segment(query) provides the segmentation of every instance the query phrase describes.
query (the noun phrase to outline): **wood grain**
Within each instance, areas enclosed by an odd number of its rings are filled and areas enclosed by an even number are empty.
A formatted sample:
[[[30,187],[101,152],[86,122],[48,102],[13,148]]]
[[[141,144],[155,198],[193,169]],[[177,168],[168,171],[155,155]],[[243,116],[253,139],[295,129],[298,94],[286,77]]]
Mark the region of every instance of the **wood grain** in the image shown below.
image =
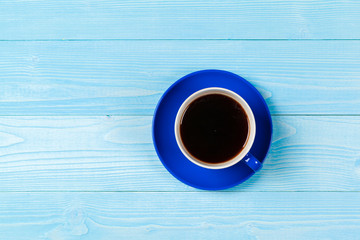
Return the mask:
[[[174,179],[161,164],[153,148],[151,136],[151,117],[20,117],[0,117],[0,181],[1,191],[198,191]],[[360,191],[360,128],[360,117],[350,116],[345,117],[293,116],[275,116],[274,121],[274,133],[271,151],[262,171],[243,184],[230,190],[232,191]]]
[[[261,0],[247,0],[243,1],[229,0],[204,1],[196,0],[182,0],[168,1],[156,0],[148,1],[144,0],[134,1],[126,0],[120,1],[112,0],[98,1],[94,0],[66,1],[19,0],[13,1],[6,0],[1,3],[0,14],[0,20],[1,24],[0,39],[12,40],[37,39],[210,39],[360,39],[359,27],[360,23],[359,13],[360,9],[360,3],[356,0],[329,1],[277,0],[273,1]]]
[[[0,239],[12,240],[137,239],[358,239],[360,235],[360,19],[360,2],[355,0],[328,1],[296,0],[222,0],[206,1],[194,0],[81,1],[3,0],[0,6]],[[211,68],[228,70],[243,76],[258,88],[270,108],[274,122],[273,146],[262,170],[242,185],[225,191],[217,192],[200,191],[187,186],[173,178],[161,164],[154,150],[151,137],[151,121],[155,106],[163,92],[176,80],[193,71]]]
[[[232,71],[244,77],[254,84],[266,99],[272,114],[360,114],[360,46],[359,41],[229,41],[116,41],[74,42],[15,42],[0,42],[0,69],[1,73],[0,104],[0,115],[152,115],[156,104],[163,93],[171,84],[181,77],[193,71],[212,68]]]
[[[216,239],[346,239],[357,239],[360,234],[360,192],[344,193],[329,192],[319,193],[298,193],[294,192],[282,193],[266,193],[262,192],[252,193],[220,193],[208,192],[186,193],[166,193],[162,192],[148,193],[12,193],[0,194],[1,201],[0,208],[0,231],[2,238],[10,240],[45,239],[51,240],[66,239],[180,239]]]

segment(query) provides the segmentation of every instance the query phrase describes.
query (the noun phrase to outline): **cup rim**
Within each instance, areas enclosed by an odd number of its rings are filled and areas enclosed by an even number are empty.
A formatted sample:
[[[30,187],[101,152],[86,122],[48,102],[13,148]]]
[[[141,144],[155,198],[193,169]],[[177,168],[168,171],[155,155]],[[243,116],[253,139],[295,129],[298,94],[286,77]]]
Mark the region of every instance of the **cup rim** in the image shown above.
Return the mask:
[[[178,146],[185,157],[192,162],[198,166],[210,169],[222,169],[230,167],[241,161],[246,155],[250,150],[254,142],[256,132],[256,128],[255,119],[252,111],[250,107],[247,103],[241,96],[234,92],[228,89],[219,87],[210,87],[208,88],[204,88],[193,93],[183,102],[178,111],[175,120],[174,128],[176,141]],[[205,162],[198,159],[191,155],[186,149],[181,140],[180,133],[180,127],[183,116],[188,106],[195,100],[200,97],[211,94],[216,94],[214,93],[224,95],[231,98],[240,104],[244,110],[248,118],[249,131],[245,145],[241,151],[235,156],[229,160],[219,163],[214,164]]]

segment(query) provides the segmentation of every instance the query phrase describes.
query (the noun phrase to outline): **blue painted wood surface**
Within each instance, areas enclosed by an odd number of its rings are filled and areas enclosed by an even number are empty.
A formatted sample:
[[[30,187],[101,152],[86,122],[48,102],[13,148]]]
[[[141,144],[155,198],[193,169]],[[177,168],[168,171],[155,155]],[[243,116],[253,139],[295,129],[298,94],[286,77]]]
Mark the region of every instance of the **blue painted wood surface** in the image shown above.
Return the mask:
[[[68,39],[360,39],[359,24],[360,1],[356,0],[340,0],[336,1],[326,0],[241,0],[213,0],[209,1],[195,0],[139,0],[135,1],[127,0],[102,0],[85,0],[79,1],[65,0],[61,1],[51,0],[2,0],[0,8],[0,20],[1,24],[0,38],[9,40]]]
[[[178,181],[169,174],[161,164],[153,148],[151,136],[151,116],[110,117],[106,116],[91,117],[69,116],[64,117],[42,116],[31,117],[27,116],[14,116],[12,117],[0,117],[0,134],[1,164],[0,185],[2,191],[144,191],[198,191]],[[360,191],[360,120],[360,116],[273,116],[274,132],[271,150],[262,171],[243,184],[228,190],[235,191]]]
[[[18,42],[14,41],[0,42],[1,61],[0,115],[152,115],[156,104],[162,94],[174,81],[191,72],[202,69],[214,68],[232,71],[246,78],[258,88],[268,103],[272,114],[360,114],[360,41],[198,41],[167,41],[147,40],[143,41],[34,41]]]
[[[0,2],[0,239],[247,239],[360,239],[360,31],[360,1],[300,1],[272,0],[238,1],[232,0],[203,2],[182,0],[170,1],[101,1],[89,0],[79,1],[8,0]],[[211,192],[196,190],[177,181],[163,168],[155,153],[151,140],[151,120],[155,105],[163,92],[177,79],[190,72],[208,68],[225,69],[242,75],[257,87],[268,103],[274,120],[274,135],[271,150],[263,170],[243,184],[225,191]]]
[[[243,239],[357,239],[360,234],[360,219],[359,192],[288,192],[206,192],[117,192],[67,193],[0,193],[1,202],[0,209],[0,234],[8,239],[26,240],[31,239],[108,239],[112,240],[125,239]]]

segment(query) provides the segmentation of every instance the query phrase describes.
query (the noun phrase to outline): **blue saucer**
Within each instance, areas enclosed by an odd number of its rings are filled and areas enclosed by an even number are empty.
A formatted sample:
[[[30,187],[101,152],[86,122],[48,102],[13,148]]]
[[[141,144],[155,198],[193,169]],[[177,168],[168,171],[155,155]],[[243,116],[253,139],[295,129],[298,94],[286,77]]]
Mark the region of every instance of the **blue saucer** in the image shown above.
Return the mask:
[[[153,140],[156,151],[162,163],[171,174],[183,183],[196,188],[207,190],[217,190],[226,189],[237,185],[243,182],[252,176],[255,173],[242,161],[228,168],[217,170],[203,168],[194,164],[185,157],[177,145],[174,132],[174,125],[177,112],[183,102],[193,93],[201,89],[211,87],[219,87],[226,88],[235,92],[241,96],[249,105],[253,112],[256,123],[256,134],[253,146],[250,151],[259,161],[263,163],[270,147],[272,131],[271,115],[264,100],[258,91],[251,84],[241,77],[230,72],[218,70],[204,70],[189,74],[180,79],[176,82],[164,93],[157,106],[154,114],[153,123]]]

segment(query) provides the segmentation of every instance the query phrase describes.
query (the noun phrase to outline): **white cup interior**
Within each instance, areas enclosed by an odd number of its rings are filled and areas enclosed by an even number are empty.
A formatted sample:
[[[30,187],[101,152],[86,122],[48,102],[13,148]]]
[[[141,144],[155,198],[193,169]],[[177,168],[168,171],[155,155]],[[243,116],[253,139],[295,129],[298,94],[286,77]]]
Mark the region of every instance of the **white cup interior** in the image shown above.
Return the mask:
[[[174,127],[176,140],[179,147],[181,151],[185,156],[188,159],[195,164],[202,167],[210,169],[221,169],[226,168],[232,166],[242,160],[250,150],[255,138],[256,128],[255,119],[252,110],[243,98],[234,92],[230,90],[224,88],[214,87],[199,90],[188,97],[182,104],[177,113]],[[224,162],[218,163],[208,163],[196,158],[189,153],[185,147],[181,139],[180,132],[180,128],[183,116],[187,109],[190,104],[195,100],[200,97],[211,94],[221,94],[231,98],[240,104],[244,110],[248,118],[248,127],[249,131],[245,145],[242,149],[236,156],[231,159]]]

